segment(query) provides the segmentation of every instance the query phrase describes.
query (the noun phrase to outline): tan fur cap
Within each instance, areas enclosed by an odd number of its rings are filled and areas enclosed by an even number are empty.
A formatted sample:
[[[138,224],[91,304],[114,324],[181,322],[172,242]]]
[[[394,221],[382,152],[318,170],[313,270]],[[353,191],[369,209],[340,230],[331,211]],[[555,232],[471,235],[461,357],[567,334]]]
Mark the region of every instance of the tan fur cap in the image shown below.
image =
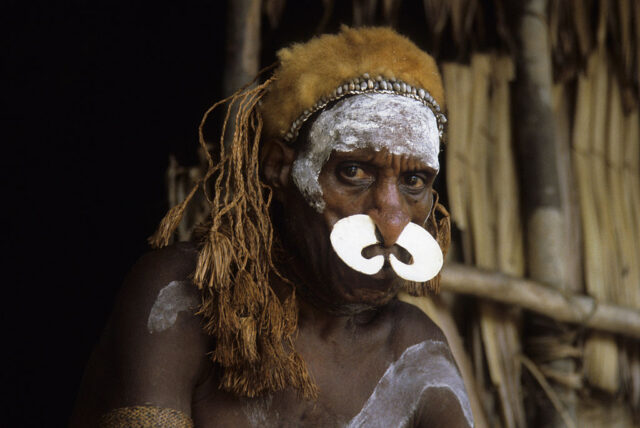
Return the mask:
[[[372,27],[355,29],[343,26],[339,34],[333,35],[323,35],[315,38],[304,44],[295,44],[278,52],[280,64],[274,74],[275,79],[264,98],[260,110],[264,122],[263,137],[282,139],[296,119],[323,97],[328,97],[339,86],[350,80],[368,73],[371,77],[381,76],[386,79],[397,79],[428,92],[443,109],[445,101],[442,80],[434,59],[416,46],[413,42],[389,28]]]

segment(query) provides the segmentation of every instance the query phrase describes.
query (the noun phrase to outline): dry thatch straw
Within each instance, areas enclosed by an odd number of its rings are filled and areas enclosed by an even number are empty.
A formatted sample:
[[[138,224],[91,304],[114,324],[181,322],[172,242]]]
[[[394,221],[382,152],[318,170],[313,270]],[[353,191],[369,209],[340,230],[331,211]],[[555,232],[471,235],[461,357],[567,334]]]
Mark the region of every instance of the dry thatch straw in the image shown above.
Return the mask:
[[[578,404],[577,419],[578,426],[583,427],[629,428],[638,426],[634,421],[628,407],[627,403],[619,399],[615,400],[608,400],[604,402],[587,397],[582,399]]]
[[[477,54],[472,57],[470,67],[448,64],[444,68],[444,79],[448,97],[450,117],[447,164],[449,192],[454,220],[460,229],[465,230],[464,259],[486,269],[502,268],[512,274],[523,275],[522,234],[519,219],[514,161],[511,150],[509,81],[513,78],[513,64],[506,58]],[[498,305],[486,301],[479,303],[480,325],[477,337],[481,339],[492,384],[498,392],[502,422],[507,427],[525,426],[525,419],[520,388],[520,366],[514,358],[520,351],[517,316]],[[481,355],[476,348],[476,374],[483,385]]]
[[[610,287],[615,275],[615,270],[610,262],[611,237],[610,233],[608,191],[606,184],[606,170],[603,144],[606,137],[606,125],[608,118],[606,112],[607,105],[601,101],[607,99],[607,65],[605,51],[599,50],[590,57],[586,76],[579,78],[573,140],[574,158],[578,180],[583,226],[585,261],[585,277],[587,292],[598,300],[610,301]],[[617,346],[612,336],[595,333],[585,342],[585,376],[592,384],[607,391],[614,392],[619,388]]]
[[[634,307],[640,310],[640,263],[636,262],[640,259],[640,224],[638,220],[640,213],[640,109],[636,110],[624,118],[624,156],[622,184],[622,192],[625,197],[623,201],[626,214],[628,235],[624,242],[629,245],[624,250],[629,252],[629,259],[631,263],[627,272],[629,287],[630,285],[629,302]],[[640,342],[626,342],[626,360],[628,367],[627,376],[621,376],[627,381],[626,390],[636,421],[640,421]]]
[[[574,159],[578,179],[584,239],[585,269],[586,291],[600,301],[613,301],[616,294],[620,294],[620,273],[616,251],[615,231],[611,212],[612,202],[608,182],[606,148],[609,118],[607,101],[610,97],[609,67],[605,45],[608,8],[605,2],[601,2],[599,21],[597,31],[597,49],[589,58],[585,76],[579,76],[573,139]],[[619,390],[618,349],[613,336],[593,332],[585,343],[585,375],[591,384],[606,391],[613,393]]]
[[[626,236],[622,241],[629,246],[624,249],[629,253],[628,258],[629,262],[627,274],[630,290],[628,302],[634,307],[640,309],[640,263],[636,262],[640,259],[640,221],[639,223],[640,213],[640,109],[637,109],[624,118],[624,143],[622,173],[622,190],[625,216],[626,220]]]
[[[472,77],[470,67],[455,63],[444,63],[443,68],[443,78],[446,91],[449,118],[446,165],[448,189],[452,221],[462,233],[463,259],[471,261],[471,244],[469,238],[469,228],[467,214],[469,179],[466,173],[469,169],[468,144],[467,138],[469,134],[468,129],[470,123],[469,112],[469,102],[471,98],[472,84]]]
[[[491,200],[495,209],[493,218],[495,222],[493,231],[495,235],[496,269],[507,274],[521,276],[525,274],[523,233],[520,217],[517,177],[515,171],[515,159],[512,147],[511,122],[510,83],[515,78],[515,68],[511,58],[503,56],[493,56],[492,61],[491,101],[490,99],[491,149],[489,156],[490,163],[487,167],[491,174]],[[498,336],[501,342],[501,361],[504,372],[505,392],[510,403],[511,415],[504,415],[513,419],[512,423],[516,426],[526,426],[520,382],[521,367],[515,356],[521,352],[519,324],[520,326],[520,313],[506,310],[494,304],[492,310],[494,319],[498,322]]]
[[[572,161],[571,140],[572,117],[573,113],[570,106],[570,93],[567,89],[570,85],[563,82],[554,84],[553,91],[553,107],[556,129],[555,135],[557,150],[557,157],[560,171],[562,171],[560,185],[561,199],[566,202],[563,206],[563,211],[567,251],[565,259],[566,267],[566,272],[564,276],[566,283],[561,285],[562,290],[574,293],[582,293],[584,289],[582,253],[581,222],[579,200],[577,193],[577,184]]]
[[[523,355],[519,355],[518,360],[526,367],[543,389],[554,407],[562,417],[562,419],[568,428],[576,428],[576,424],[571,417],[570,414],[565,407],[558,396],[555,391],[547,381],[546,378],[533,362]]]

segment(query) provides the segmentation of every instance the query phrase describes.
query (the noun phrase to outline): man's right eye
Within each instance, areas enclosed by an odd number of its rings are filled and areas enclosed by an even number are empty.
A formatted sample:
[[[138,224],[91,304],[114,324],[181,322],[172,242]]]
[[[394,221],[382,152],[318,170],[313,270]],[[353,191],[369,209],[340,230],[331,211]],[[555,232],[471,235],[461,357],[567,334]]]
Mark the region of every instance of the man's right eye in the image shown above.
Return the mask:
[[[368,174],[364,170],[364,169],[356,165],[349,164],[342,166],[339,170],[339,174],[344,178],[355,180],[363,180],[368,178]]]

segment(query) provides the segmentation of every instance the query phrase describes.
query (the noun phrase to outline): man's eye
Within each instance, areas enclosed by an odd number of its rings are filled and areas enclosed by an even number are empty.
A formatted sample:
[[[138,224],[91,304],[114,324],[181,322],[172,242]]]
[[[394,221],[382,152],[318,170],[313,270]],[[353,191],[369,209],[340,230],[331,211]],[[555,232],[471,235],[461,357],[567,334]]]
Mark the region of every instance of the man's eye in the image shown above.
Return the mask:
[[[424,187],[425,187],[425,179],[419,175],[415,174],[408,174],[403,177],[402,184],[412,189],[420,189]]]
[[[343,177],[353,179],[363,179],[367,178],[367,175],[363,169],[355,165],[348,165],[341,168],[340,173]]]

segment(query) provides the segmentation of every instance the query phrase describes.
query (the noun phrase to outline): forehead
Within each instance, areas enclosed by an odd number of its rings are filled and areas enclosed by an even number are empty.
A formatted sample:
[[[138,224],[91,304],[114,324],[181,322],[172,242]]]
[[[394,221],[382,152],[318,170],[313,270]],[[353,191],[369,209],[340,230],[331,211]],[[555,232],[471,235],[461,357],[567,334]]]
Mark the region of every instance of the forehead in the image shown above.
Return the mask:
[[[314,151],[352,153],[362,153],[362,150],[370,150],[419,159],[428,167],[438,170],[439,136],[436,118],[432,111],[420,102],[404,96],[374,93],[359,95],[341,100],[334,106],[322,112],[312,124],[309,134],[309,143],[314,147]]]

